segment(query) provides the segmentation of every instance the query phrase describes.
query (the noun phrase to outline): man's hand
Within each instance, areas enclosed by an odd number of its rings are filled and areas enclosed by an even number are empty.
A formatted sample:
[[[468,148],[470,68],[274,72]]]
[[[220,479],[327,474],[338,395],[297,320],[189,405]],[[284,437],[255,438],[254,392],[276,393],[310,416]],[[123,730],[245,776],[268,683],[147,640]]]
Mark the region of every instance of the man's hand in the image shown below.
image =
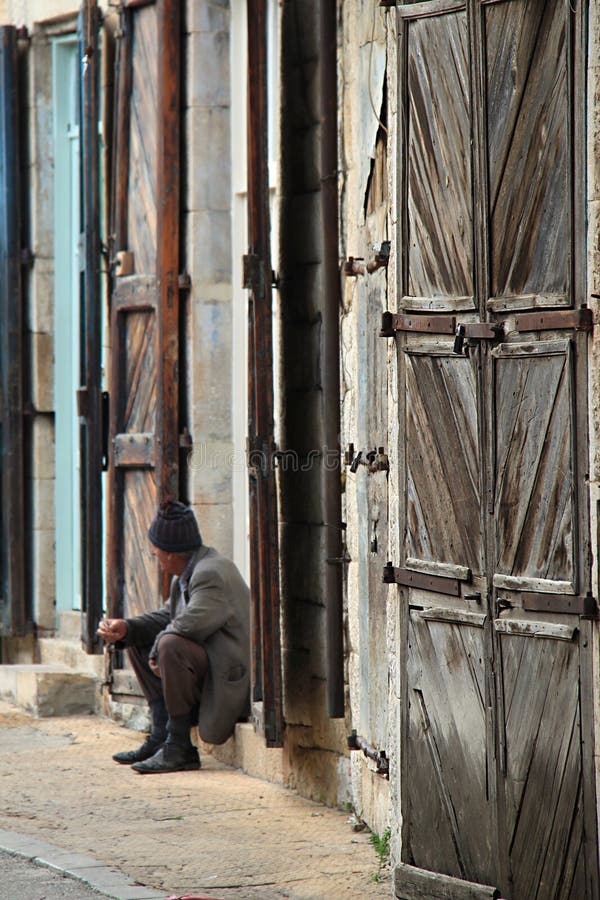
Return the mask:
[[[151,670],[156,676],[160,678],[161,674],[160,669],[155,658],[149,656],[148,662]]]
[[[101,637],[108,643],[112,643],[120,641],[126,637],[128,629],[125,619],[104,619],[99,625],[97,633]]]

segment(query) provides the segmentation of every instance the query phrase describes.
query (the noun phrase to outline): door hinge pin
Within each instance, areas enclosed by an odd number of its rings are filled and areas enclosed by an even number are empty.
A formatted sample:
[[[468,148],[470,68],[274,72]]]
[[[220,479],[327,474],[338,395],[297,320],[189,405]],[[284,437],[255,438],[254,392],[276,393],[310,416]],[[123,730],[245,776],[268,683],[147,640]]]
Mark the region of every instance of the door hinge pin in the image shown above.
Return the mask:
[[[389,777],[389,760],[384,750],[378,750],[367,742],[364,738],[358,735],[354,728],[347,739],[349,750],[361,750],[366,757],[372,760],[376,763],[377,773],[385,777]]]

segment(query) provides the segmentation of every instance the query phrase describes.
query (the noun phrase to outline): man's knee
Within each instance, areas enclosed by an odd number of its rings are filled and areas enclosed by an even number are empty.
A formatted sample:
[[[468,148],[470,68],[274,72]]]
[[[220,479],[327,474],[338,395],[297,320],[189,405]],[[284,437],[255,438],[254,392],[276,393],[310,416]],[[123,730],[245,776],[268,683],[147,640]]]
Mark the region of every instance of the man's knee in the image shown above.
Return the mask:
[[[169,633],[162,636],[158,644],[158,660],[160,666],[160,661],[179,655],[184,648],[184,644],[186,639],[176,634]]]

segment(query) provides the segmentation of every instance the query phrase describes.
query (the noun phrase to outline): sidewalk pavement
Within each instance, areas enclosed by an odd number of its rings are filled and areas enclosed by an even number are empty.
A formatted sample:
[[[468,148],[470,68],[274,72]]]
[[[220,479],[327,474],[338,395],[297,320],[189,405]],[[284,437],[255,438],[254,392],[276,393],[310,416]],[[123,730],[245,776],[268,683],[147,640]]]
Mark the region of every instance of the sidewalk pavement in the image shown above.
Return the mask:
[[[143,736],[96,716],[33,719],[6,703],[0,703],[0,847],[74,875],[106,895],[121,900],[163,900],[167,897],[188,894],[215,900],[335,900],[339,898],[388,898],[393,895],[389,873],[375,880],[379,861],[366,832],[353,832],[348,814],[313,803],[280,786],[249,777],[204,754],[201,771],[142,776],[111,761],[112,752],[137,746]]]

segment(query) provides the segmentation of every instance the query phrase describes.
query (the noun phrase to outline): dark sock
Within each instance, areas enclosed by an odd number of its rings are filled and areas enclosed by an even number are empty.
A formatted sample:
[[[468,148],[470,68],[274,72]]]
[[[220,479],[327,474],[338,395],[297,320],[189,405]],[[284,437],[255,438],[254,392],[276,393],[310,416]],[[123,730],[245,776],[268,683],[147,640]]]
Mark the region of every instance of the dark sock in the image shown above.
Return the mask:
[[[184,747],[192,746],[190,738],[190,730],[192,723],[192,715],[190,713],[180,716],[169,716],[168,723],[168,735],[167,742],[174,743]]]
[[[150,702],[150,710],[152,726],[150,735],[150,739],[157,744],[162,744],[165,740],[167,736],[168,714],[163,699]]]

